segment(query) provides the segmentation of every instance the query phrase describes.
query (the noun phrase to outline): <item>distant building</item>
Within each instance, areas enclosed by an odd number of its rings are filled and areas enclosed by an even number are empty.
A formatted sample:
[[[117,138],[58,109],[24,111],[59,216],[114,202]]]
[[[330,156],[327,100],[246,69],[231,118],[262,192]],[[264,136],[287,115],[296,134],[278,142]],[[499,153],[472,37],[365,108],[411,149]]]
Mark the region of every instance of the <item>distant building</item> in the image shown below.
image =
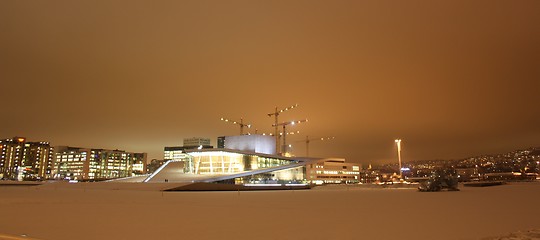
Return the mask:
[[[185,150],[190,149],[204,148],[203,149],[213,148],[214,147],[210,145],[210,139],[206,138],[202,138],[194,137],[192,138],[187,138],[183,140],[184,145],[182,146],[174,146],[164,147],[164,160],[183,160],[188,156],[185,154]]]
[[[276,154],[275,139],[273,136],[259,135],[255,134],[253,135],[246,135],[226,136],[218,137],[217,141],[218,143],[218,148],[226,149],[230,149],[244,151],[266,154]]]
[[[206,148],[210,147],[211,146],[211,142],[209,138],[206,138],[194,137],[192,138],[187,138],[183,139],[183,146],[186,147],[198,147],[202,146]]]
[[[146,173],[152,173],[154,172],[166,162],[166,160],[151,159],[153,160],[149,161],[151,162],[147,164]]]
[[[146,163],[147,153],[139,153],[127,152],[120,150],[94,149],[64,146],[60,146],[55,149],[54,177],[62,179],[91,180],[109,179],[116,178],[128,177],[140,174],[146,173]]]
[[[225,148],[225,138],[227,137],[223,136],[221,136],[217,138],[217,148]]]
[[[503,172],[499,173],[486,173],[484,176],[484,180],[491,181],[498,181],[502,180],[507,181],[521,181],[525,180],[527,181],[531,181],[535,180],[538,176],[538,174],[537,173],[533,173],[513,172]]]
[[[466,182],[474,180],[479,180],[480,176],[478,169],[479,168],[457,168],[455,169],[457,172],[458,176],[458,180],[461,182]]]
[[[13,137],[15,138],[0,140],[0,178],[18,180],[29,180],[46,179],[51,177],[51,173],[53,156],[53,149],[48,142],[26,142],[26,138],[22,137]]]
[[[312,183],[319,184],[323,184],[355,183],[359,183],[361,179],[361,165],[356,163],[345,163],[345,159],[329,159],[331,160],[306,165],[307,180]]]
[[[164,147],[164,160],[181,160],[187,157],[187,156],[185,153],[185,151],[186,147],[180,146],[175,146],[171,147]],[[188,149],[193,149],[193,147],[188,147]]]

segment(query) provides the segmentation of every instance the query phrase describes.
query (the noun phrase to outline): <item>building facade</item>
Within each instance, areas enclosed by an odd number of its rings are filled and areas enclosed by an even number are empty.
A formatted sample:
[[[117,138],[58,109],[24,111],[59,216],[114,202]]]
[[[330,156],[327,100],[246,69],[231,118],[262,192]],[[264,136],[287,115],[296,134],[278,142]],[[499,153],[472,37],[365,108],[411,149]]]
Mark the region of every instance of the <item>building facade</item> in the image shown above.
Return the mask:
[[[196,147],[203,146],[203,147],[207,148],[211,146],[211,142],[209,138],[193,137],[191,138],[187,138],[183,139],[183,146],[186,147]]]
[[[25,137],[13,137],[15,138],[0,140],[0,179],[25,180],[39,180],[51,178],[53,155],[53,149],[48,142],[27,142]]]
[[[306,165],[307,178],[311,183],[318,184],[329,184],[352,183],[357,183],[361,182],[361,165],[354,163],[345,163],[345,159],[334,159],[326,161]]]
[[[96,149],[61,146],[56,148],[55,154],[54,177],[58,179],[81,180],[100,180],[116,178],[130,177],[139,174],[144,174],[146,171],[146,153],[139,153],[127,152],[120,150]]]

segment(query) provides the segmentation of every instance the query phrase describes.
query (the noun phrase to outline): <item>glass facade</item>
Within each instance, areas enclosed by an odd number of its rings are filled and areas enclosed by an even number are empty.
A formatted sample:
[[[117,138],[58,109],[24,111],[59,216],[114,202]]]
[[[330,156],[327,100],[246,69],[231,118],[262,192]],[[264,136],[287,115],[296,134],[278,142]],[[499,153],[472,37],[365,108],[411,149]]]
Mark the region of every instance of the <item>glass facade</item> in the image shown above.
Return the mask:
[[[293,168],[275,171],[266,173],[256,174],[244,177],[234,179],[234,184],[242,184],[247,185],[254,184],[258,185],[259,184],[275,184],[279,185],[288,184],[302,184],[307,183],[306,178],[305,166],[300,166]]]
[[[244,154],[232,152],[220,151],[204,151],[202,152],[193,152],[189,153],[189,156],[186,161],[185,168],[185,172],[196,174],[229,174],[268,168],[281,166],[296,163],[299,161],[260,156],[252,154]]]

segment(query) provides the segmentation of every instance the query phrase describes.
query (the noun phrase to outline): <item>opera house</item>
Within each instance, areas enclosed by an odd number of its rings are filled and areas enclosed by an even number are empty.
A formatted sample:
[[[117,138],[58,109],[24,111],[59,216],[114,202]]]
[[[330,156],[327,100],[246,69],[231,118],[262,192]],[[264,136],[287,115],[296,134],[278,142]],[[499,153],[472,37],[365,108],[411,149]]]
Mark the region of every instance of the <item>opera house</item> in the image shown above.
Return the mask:
[[[343,161],[342,159],[320,158],[310,158],[288,157],[275,154],[275,145],[273,137],[260,135],[245,135],[239,136],[225,137],[223,146],[215,148],[184,149],[182,155],[177,159],[171,159],[167,161],[153,173],[144,179],[143,182],[150,183],[176,182],[181,183],[180,187],[169,190],[250,190],[273,189],[296,189],[309,188],[311,183],[308,170],[327,161]]]

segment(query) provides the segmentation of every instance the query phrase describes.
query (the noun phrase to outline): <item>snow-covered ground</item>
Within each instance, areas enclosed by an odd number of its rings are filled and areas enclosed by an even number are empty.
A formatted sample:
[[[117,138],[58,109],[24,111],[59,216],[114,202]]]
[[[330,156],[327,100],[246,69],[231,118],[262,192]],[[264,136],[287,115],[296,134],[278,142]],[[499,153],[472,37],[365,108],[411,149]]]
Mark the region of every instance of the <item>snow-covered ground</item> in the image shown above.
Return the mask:
[[[325,186],[307,190],[285,191],[223,192],[159,192],[159,185],[139,185],[124,183],[45,184],[41,186],[0,186],[0,235],[26,236],[33,238],[49,240],[62,239],[310,239],[397,239],[401,240],[416,239],[540,239],[540,219],[540,183],[511,183],[506,185],[482,188],[461,187],[460,192],[439,192],[431,193],[419,192],[414,189],[370,188],[351,186]],[[136,186],[145,186],[138,190]]]
[[[486,238],[483,240],[536,240],[540,239],[540,229],[531,229],[533,230],[522,231],[518,231],[507,235],[495,237]]]

